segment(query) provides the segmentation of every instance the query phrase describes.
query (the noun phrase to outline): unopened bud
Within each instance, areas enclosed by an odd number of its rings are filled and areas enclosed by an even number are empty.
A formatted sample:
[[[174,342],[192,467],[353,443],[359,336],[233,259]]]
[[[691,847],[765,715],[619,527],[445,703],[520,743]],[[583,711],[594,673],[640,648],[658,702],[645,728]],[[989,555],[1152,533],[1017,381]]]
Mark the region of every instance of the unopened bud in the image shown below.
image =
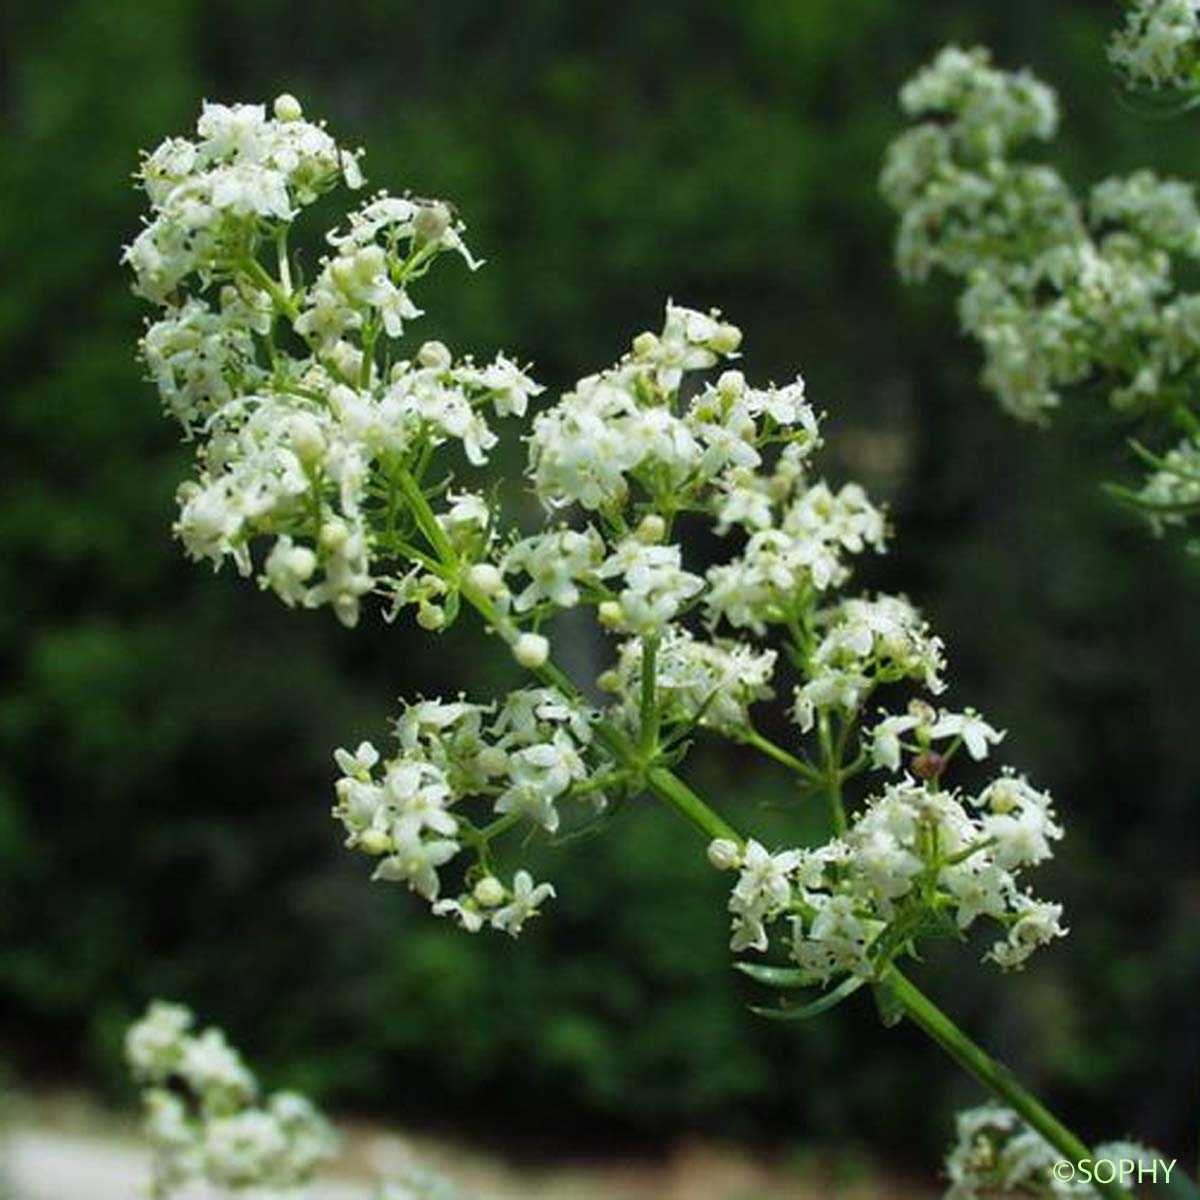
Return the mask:
[[[658,336],[651,332],[645,331],[636,336],[633,340],[632,345],[633,352],[635,356],[642,359],[652,357],[660,345]]]
[[[519,635],[513,644],[512,649],[513,656],[519,665],[531,670],[537,670],[548,661],[550,647],[549,640],[541,635],[527,632]]]
[[[350,536],[350,532],[348,524],[339,518],[333,518],[323,524],[320,529],[318,539],[321,547],[329,551],[336,552],[344,547]]]
[[[287,92],[278,96],[274,101],[273,108],[275,118],[283,123],[298,121],[303,117],[303,110],[298,100],[292,95]]]
[[[635,531],[635,536],[639,542],[648,545],[656,544],[662,541],[665,535],[666,527],[663,517],[656,513],[648,513],[641,521]]]
[[[440,606],[424,603],[419,606],[416,619],[418,624],[422,629],[432,632],[441,629],[445,623],[445,612]]]
[[[733,354],[741,344],[742,338],[741,330],[730,324],[721,324],[709,342],[710,349],[719,354]]]
[[[492,908],[502,903],[506,894],[503,884],[493,876],[488,875],[478,881],[473,890],[473,895],[476,901],[483,907]]]
[[[717,380],[717,390],[724,398],[735,398],[741,395],[745,388],[745,377],[741,371],[730,370],[722,373]]]
[[[597,610],[597,616],[600,624],[607,628],[614,629],[620,628],[624,622],[624,614],[621,604],[616,600],[605,600],[600,603]]]
[[[476,563],[471,566],[466,573],[466,583],[488,597],[497,595],[503,591],[505,587],[503,574],[497,567],[489,563]]]
[[[737,845],[733,840],[725,838],[719,838],[711,841],[707,849],[707,855],[710,862],[716,869],[723,871],[737,868],[741,862],[741,854]]]
[[[450,226],[451,215],[447,206],[439,202],[421,206],[414,220],[414,243],[425,244],[440,240]]]
[[[484,775],[490,778],[503,774],[508,766],[508,753],[498,746],[488,746],[481,750],[476,759],[477,766]]]
[[[449,350],[441,341],[427,341],[418,349],[417,360],[420,365],[427,368],[446,369],[451,365],[452,358]]]
[[[388,852],[393,846],[392,840],[386,832],[375,829],[369,829],[360,835],[358,842],[361,849],[369,855],[379,855]]]
[[[310,465],[321,458],[326,448],[326,442],[319,422],[311,414],[301,413],[291,419],[289,431],[293,449],[302,462]]]

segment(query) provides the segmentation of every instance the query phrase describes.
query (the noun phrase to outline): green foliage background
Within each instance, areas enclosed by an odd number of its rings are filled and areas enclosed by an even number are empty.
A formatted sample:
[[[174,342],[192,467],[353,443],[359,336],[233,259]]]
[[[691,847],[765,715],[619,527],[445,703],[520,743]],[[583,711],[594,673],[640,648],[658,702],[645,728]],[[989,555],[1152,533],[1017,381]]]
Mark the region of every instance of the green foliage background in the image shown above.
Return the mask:
[[[1125,111],[1111,92],[1101,46],[1116,5],[1010,0],[1005,5],[864,0],[515,3],[256,0],[68,0],[9,6],[0,17],[0,669],[0,1045],[23,1079],[117,1078],[120,1028],[155,993],[185,999],[255,1052],[273,1079],[315,1088],[330,1104],[483,1131],[605,1144],[684,1129],[802,1143],[824,1139],[924,1157],[947,1138],[950,1110],[975,1092],[911,1030],[882,1031],[864,1000],[805,1027],[771,1028],[744,1011],[751,994],[728,971],[722,886],[667,813],[628,811],[604,838],[552,855],[562,903],[517,945],[467,938],[432,920],[399,889],[370,888],[328,819],[331,747],[382,733],[397,693],[492,690],[512,676],[466,627],[435,640],[398,627],[342,632],[326,614],[294,614],[236,581],[187,566],[169,539],[173,489],[186,459],[131,356],[141,314],[116,262],[140,209],[128,184],[137,149],[190,126],[200,99],[268,99],[286,88],[367,154],[373,182],[456,200],[489,267],[471,279],[450,267],[425,295],[437,332],[460,350],[512,347],[554,388],[614,359],[632,333],[657,321],[664,298],[723,307],[745,330],[751,371],[782,380],[800,366],[828,419],[836,471],[864,478],[891,502],[901,536],[871,581],[916,598],[950,642],[957,697],[1009,728],[1008,757],[1058,794],[1071,833],[1042,890],[1068,898],[1074,935],[1018,978],[991,980],[962,949],[941,957],[927,979],[952,1012],[1094,1133],[1143,1135],[1177,1147],[1194,1129],[1200,941],[1197,565],[1108,506],[1096,484],[1123,469],[1118,432],[1101,413],[1067,413],[1051,435],[1013,426],[977,388],[975,350],[957,336],[949,289],[902,290],[890,267],[891,220],[874,188],[882,150],[900,128],[895,89],[944,40],[991,43],[1006,64],[1028,64],[1062,90],[1067,120],[1057,153],[1077,182],[1136,165],[1194,171],[1196,116],[1154,123]],[[693,771],[732,815],[786,829],[775,772],[729,750],[700,759]]]

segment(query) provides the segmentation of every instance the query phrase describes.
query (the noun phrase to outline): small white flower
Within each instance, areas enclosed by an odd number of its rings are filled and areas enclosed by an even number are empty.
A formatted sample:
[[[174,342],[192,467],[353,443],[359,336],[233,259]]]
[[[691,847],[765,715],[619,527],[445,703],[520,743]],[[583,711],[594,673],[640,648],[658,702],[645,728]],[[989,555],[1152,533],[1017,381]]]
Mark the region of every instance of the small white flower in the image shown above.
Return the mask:
[[[511,900],[492,914],[491,921],[492,926],[514,937],[518,935],[527,921],[538,914],[539,905],[556,894],[553,886],[548,883],[535,884],[531,875],[526,870],[518,870],[514,877]]]

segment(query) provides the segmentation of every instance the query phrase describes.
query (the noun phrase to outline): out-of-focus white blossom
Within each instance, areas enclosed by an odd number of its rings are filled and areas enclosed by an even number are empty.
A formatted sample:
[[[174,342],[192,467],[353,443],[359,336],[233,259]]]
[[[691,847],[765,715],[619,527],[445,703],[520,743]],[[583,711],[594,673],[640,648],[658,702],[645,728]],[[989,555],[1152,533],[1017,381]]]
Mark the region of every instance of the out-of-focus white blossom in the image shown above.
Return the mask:
[[[945,1200],[986,1200],[1000,1192],[1016,1195],[1093,1198],[1099,1193],[1077,1168],[1067,1173],[1054,1171],[1055,1164],[1065,1159],[1062,1151],[1052,1145],[1010,1108],[997,1104],[987,1104],[961,1112],[956,1119],[956,1141],[945,1159],[945,1174],[949,1185]],[[1138,1181],[1137,1166],[1165,1162],[1161,1152],[1130,1141],[1111,1141],[1096,1146],[1091,1156],[1091,1164],[1112,1164],[1100,1170],[1101,1178]]]
[[[315,1169],[334,1155],[337,1143],[330,1126],[308,1100],[295,1092],[279,1092],[261,1098],[257,1081],[220,1031],[212,1028],[196,1034],[192,1013],[181,1005],[156,1002],[126,1034],[126,1055],[136,1081],[143,1086],[144,1130],[152,1151],[150,1194],[158,1200],[167,1200],[202,1179],[228,1197],[276,1196],[300,1200]]]
[[[898,268],[910,280],[941,270],[962,280],[959,320],[983,351],[982,383],[1009,413],[1023,420],[1044,424],[1070,391],[1101,390],[1115,409],[1133,415],[1171,413],[1184,428],[1194,428],[1195,379],[1200,367],[1200,298],[1182,288],[1177,262],[1200,257],[1200,210],[1193,185],[1142,170],[1099,182],[1084,202],[1052,167],[1027,159],[1030,143],[1053,135],[1058,117],[1052,92],[1026,74],[997,70],[984,50],[964,52],[952,46],[901,90],[901,104],[916,123],[890,146],[880,184],[900,220],[896,244]],[[1148,87],[1199,88],[1200,21],[1195,0],[1134,0],[1109,52],[1129,82]],[[1197,510],[1189,499],[1174,501],[1171,473],[1152,468],[1142,491],[1123,493],[1158,526],[1181,524]]]
[[[1186,89],[1197,87],[1197,68],[1200,64],[1200,7],[1195,0],[1130,0],[1123,24],[1113,35],[1108,48],[1109,59],[1131,86]]]

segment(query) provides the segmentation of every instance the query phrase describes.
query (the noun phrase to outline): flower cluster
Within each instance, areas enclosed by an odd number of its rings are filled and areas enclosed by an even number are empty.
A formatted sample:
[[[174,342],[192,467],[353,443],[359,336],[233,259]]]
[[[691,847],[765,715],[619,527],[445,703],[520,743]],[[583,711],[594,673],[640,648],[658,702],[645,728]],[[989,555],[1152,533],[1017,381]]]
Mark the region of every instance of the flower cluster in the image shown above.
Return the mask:
[[[722,838],[710,844],[710,861],[739,873],[728,904],[733,915],[731,949],[765,951],[770,947],[769,927],[781,921],[789,926],[789,955],[815,984],[850,975],[879,979],[902,946],[923,934],[961,936],[981,917],[990,918],[1005,930],[986,956],[1004,968],[1020,967],[1034,950],[1063,935],[1060,905],[1037,900],[1019,886],[1020,873],[1052,856],[1051,842],[1063,836],[1048,797],[1011,772],[1000,775],[974,797],[942,789],[939,779],[960,745],[975,759],[982,759],[1001,735],[974,713],[938,712],[918,701],[910,715],[884,718],[872,733],[874,762],[887,771],[897,771],[902,747],[913,751],[912,770],[923,779],[907,774],[867,800],[845,830],[821,847],[771,852],[753,839],[742,848]],[[940,752],[932,748],[938,739],[950,741]],[[906,733],[914,739],[910,746],[900,740]]]
[[[255,1078],[217,1028],[195,1032],[193,1015],[183,1006],[156,1001],[126,1035],[126,1056],[135,1077],[144,1087],[145,1131],[153,1153],[150,1195],[165,1200],[197,1181],[205,1181],[229,1197],[298,1197],[315,1169],[334,1155],[335,1139],[330,1126],[304,1097],[294,1092],[278,1092],[261,1099]]]
[[[338,750],[335,756],[343,775],[336,785],[338,802],[334,812],[347,832],[346,845],[379,860],[373,879],[404,883],[432,904],[434,913],[453,916],[472,933],[486,925],[515,936],[555,891],[549,884],[535,884],[528,871],[518,869],[509,887],[491,872],[485,847],[496,831],[477,828],[464,810],[472,804],[489,806],[503,829],[517,820],[553,834],[560,824],[559,804],[585,797],[590,807],[604,807],[605,795],[588,783],[586,758],[592,738],[590,716],[549,687],[512,692],[499,706],[422,700],[405,706],[395,725],[399,754],[383,764],[375,747],[365,741],[353,752]],[[467,891],[456,899],[441,898],[440,870],[459,854],[465,842],[479,851],[476,863],[466,873]]]
[[[956,1141],[944,1164],[949,1185],[945,1200],[983,1200],[998,1193],[1044,1197],[1095,1197],[1100,1193],[1075,1169],[1066,1174],[1053,1170],[1056,1163],[1063,1160],[1063,1153],[1026,1124],[1015,1111],[1001,1105],[989,1104],[959,1113],[956,1124]],[[1136,1178],[1136,1166],[1150,1167],[1162,1157],[1157,1151],[1130,1141],[1115,1141],[1096,1146],[1092,1156],[1093,1165],[1102,1168],[1101,1178]]]
[[[1112,36],[1108,49],[1109,59],[1129,86],[1156,90],[1165,88],[1194,90],[1197,86],[1200,63],[1200,7],[1195,0],[1130,0],[1123,25]]]
[[[1058,907],[1033,900],[1017,881],[1060,834],[1046,796],[1006,775],[973,799],[939,790],[940,770],[960,746],[979,759],[1000,736],[975,714],[906,709],[864,728],[869,705],[904,684],[934,697],[944,689],[944,646],[904,596],[856,594],[851,588],[855,559],[886,550],[887,518],[857,483],[830,484],[816,468],[821,426],[801,381],[756,385],[740,367],[741,331],[721,314],[668,302],[660,329],[639,333],[619,359],[533,411],[541,388],[505,354],[482,368],[429,341],[407,355],[403,342],[419,313],[410,289],[442,251],[470,258],[448,205],[377,194],[326,237],[331,251],[307,285],[289,265],[288,226],[309,197],[357,172],[357,158],[331,149],[326,175],[306,166],[301,187],[279,164],[277,145],[300,119],[298,105],[279,101],[273,120],[254,106],[204,111],[194,152],[180,153],[170,187],[160,187],[159,151],[143,167],[155,245],[168,243],[189,197],[213,171],[276,170],[281,203],[194,222],[205,257],[181,259],[168,288],[145,282],[141,252],[128,251],[142,293],[165,308],[142,347],[169,409],[199,443],[200,476],[184,486],[178,530],[192,556],[234,563],[291,606],[329,605],[349,625],[371,592],[389,618],[412,613],[419,628],[436,633],[473,610],[535,680],[498,701],[424,699],[402,705],[390,759],[369,742],[337,753],[336,808],[349,848],[375,859],[373,879],[404,884],[468,931],[519,932],[556,890],[500,852],[506,834],[552,838],[603,822],[630,797],[686,787],[671,773],[699,732],[732,739],[792,768],[803,800],[827,799],[834,837],[828,844],[768,854],[759,843],[728,839],[713,858],[740,870],[733,897],[735,949],[769,947],[768,926],[785,916],[791,923],[793,953],[817,982],[880,970],[927,932],[963,931],[984,914],[1006,928],[990,957],[1009,967],[1061,932]],[[978,56],[954,52],[905,91],[912,112],[955,114],[914,139],[923,171],[983,171],[1024,140],[1053,132],[1054,97],[1032,79],[998,76]],[[505,527],[495,497],[445,482],[451,472],[484,464],[497,439],[491,416],[526,422],[527,478],[545,519],[538,529]],[[599,678],[573,683],[554,662],[565,613],[577,638],[586,612],[611,645]],[[979,202],[999,231],[1019,195],[1040,212],[1035,181],[996,178]],[[761,735],[751,710],[781,694],[791,697],[792,730],[782,747]],[[912,747],[911,775],[854,804],[841,787],[871,767],[895,772]],[[968,209],[944,211],[960,237],[946,263],[980,252]],[[1103,198],[1109,220],[1142,212],[1137,199],[1116,191]],[[1182,226],[1169,210],[1144,219],[1159,237],[1180,240]],[[711,528],[707,554],[693,557],[687,529]],[[903,189],[927,200],[923,174],[908,168]]]
[[[485,414],[521,413],[538,388],[516,364],[501,356],[483,367],[430,341],[406,359],[392,352],[406,322],[420,315],[410,290],[442,252],[457,252],[473,266],[460,226],[444,203],[378,194],[348,216],[348,228],[327,233],[330,250],[310,284],[298,283],[287,244],[293,226],[306,205],[338,185],[361,186],[360,155],[342,150],[323,127],[306,122],[294,97],[281,96],[269,117],[263,105],[204,105],[194,140],[171,138],[144,159],[138,176],[152,210],[147,225],[124,252],[139,294],[162,310],[141,341],[142,356],[168,410],[197,443],[197,476],[180,487],[177,533],[192,558],[233,562],[243,575],[255,573],[255,544],[261,544],[258,580],[290,606],[331,606],[343,624],[355,624],[364,595],[392,586],[376,578],[374,563],[381,549],[378,510],[396,512],[394,466],[448,442],[457,443],[470,463],[481,463],[496,440]]]
[[[1044,423],[1069,389],[1099,391],[1115,408],[1132,416],[1164,415],[1190,434],[1168,463],[1145,451],[1152,477],[1141,491],[1117,490],[1161,527],[1200,511],[1178,464],[1189,457],[1197,423],[1192,397],[1200,364],[1200,297],[1177,284],[1178,265],[1200,256],[1200,211],[1192,185],[1161,179],[1148,170],[1102,181],[1082,201],[1053,168],[1020,157],[1027,141],[1051,137],[1057,124],[1054,94],[1027,75],[996,70],[985,51],[949,48],[901,91],[902,106],[917,123],[891,145],[881,177],[883,194],[900,215],[896,257],[902,274],[917,280],[938,269],[965,281],[958,308],[962,325],[985,354],[981,381],[1013,416]],[[1192,4],[1138,4],[1130,14],[1130,30],[1156,30],[1155,45],[1171,10],[1186,11],[1194,57],[1198,22]]]

